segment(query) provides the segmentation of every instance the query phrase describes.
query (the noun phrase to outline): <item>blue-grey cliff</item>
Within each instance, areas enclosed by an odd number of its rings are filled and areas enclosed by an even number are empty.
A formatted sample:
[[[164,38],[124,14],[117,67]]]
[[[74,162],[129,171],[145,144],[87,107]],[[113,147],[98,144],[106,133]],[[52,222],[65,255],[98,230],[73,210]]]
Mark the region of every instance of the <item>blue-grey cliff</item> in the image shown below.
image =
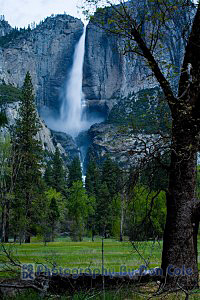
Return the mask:
[[[45,105],[57,111],[60,105],[59,99],[61,90],[66,80],[67,74],[71,66],[74,48],[82,33],[83,29],[83,23],[79,20],[67,15],[56,15],[48,18],[34,29],[32,30],[21,31],[13,37],[11,33],[1,42],[0,53],[0,82],[10,83],[21,88],[24,78],[27,71],[30,71],[35,89],[37,104],[39,109]],[[0,27],[3,25],[1,20]]]

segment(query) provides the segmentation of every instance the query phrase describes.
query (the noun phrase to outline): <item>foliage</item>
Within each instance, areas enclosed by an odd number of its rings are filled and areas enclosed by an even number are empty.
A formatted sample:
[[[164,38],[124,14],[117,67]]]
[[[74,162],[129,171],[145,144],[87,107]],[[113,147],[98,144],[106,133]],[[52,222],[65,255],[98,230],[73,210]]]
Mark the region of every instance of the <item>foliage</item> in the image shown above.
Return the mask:
[[[5,108],[6,110],[6,105],[13,102],[18,101],[21,99],[21,90],[11,85],[1,84],[0,87],[0,127],[8,124],[8,120],[7,118]]]
[[[0,131],[0,207],[1,217],[2,215],[1,224],[1,241],[4,242],[8,242],[8,233],[9,219],[9,215],[10,207],[12,199],[12,193],[13,183],[11,178],[12,178],[11,156],[11,145],[10,136],[11,135],[7,134],[4,136]]]
[[[74,158],[72,162],[69,166],[68,169],[69,167],[68,183],[68,187],[72,187],[73,183],[74,182],[78,181],[82,181],[82,174],[80,160],[78,156]]]
[[[98,232],[102,235],[106,237],[110,233],[111,229],[112,219],[112,199],[106,182],[103,182],[100,187],[98,193],[97,204],[96,221],[98,228]]]
[[[35,219],[35,224],[38,224],[37,228],[36,233],[41,235],[42,236],[45,243],[54,240],[56,233],[56,229],[57,227],[63,219],[65,215],[65,208],[66,202],[64,198],[61,193],[50,187],[45,192],[43,197],[43,201],[40,202],[39,212],[40,218],[38,215],[36,221]]]
[[[18,29],[18,28],[15,27],[11,32],[4,36],[1,36],[0,39],[0,47],[7,47],[11,41],[12,43],[16,38],[21,37],[22,37],[24,33],[29,32],[30,32],[30,25],[27,29],[23,28]]]
[[[128,235],[131,240],[145,240],[151,238],[161,238],[163,234],[165,224],[166,214],[166,201],[164,192],[157,192],[149,191],[147,187],[139,185],[137,185],[134,190],[134,194],[130,202],[129,200],[127,211],[127,225]]]
[[[13,151],[16,153],[15,158],[15,164],[18,168],[15,189],[15,200],[13,205],[16,222],[15,227],[16,233],[20,234],[21,240],[24,233],[30,242],[31,226],[33,215],[37,212],[35,205],[37,203],[36,198],[41,199],[43,194],[41,186],[42,186],[41,168],[42,156],[42,148],[40,143],[36,138],[38,132],[40,128],[37,114],[34,102],[33,88],[29,71],[26,75],[22,91],[22,101],[21,101],[18,113],[18,117],[14,131],[13,140]]]
[[[68,206],[69,212],[69,216],[71,217],[72,223],[71,230],[72,238],[75,240],[80,240],[81,242],[83,235],[84,231],[89,215],[93,214],[94,201],[95,201],[93,197],[88,197],[81,181],[74,181],[72,184],[71,188],[69,190]]]
[[[88,164],[87,169],[86,175],[85,186],[87,193],[90,196],[97,196],[100,182],[100,171],[94,159],[91,159]]]
[[[3,127],[8,124],[8,121],[5,111],[0,111],[0,127]]]
[[[171,116],[169,108],[167,104],[164,100],[164,97],[159,88],[156,87],[151,89],[144,89],[140,91],[135,94],[131,94],[126,97],[128,98],[122,98],[112,109],[108,117],[108,122],[119,124],[123,124],[132,126],[134,131],[139,131],[141,130],[146,133],[155,133],[159,131],[164,132],[169,132],[171,125]]]
[[[111,158],[109,157],[107,157],[104,162],[103,164],[102,171],[102,176],[101,180],[103,184],[105,182],[109,191],[111,198],[112,198],[120,191],[121,187],[121,177],[122,173],[117,164],[118,163],[113,162]]]
[[[143,185],[148,186],[149,189],[155,191],[162,190],[166,191],[167,190],[169,178],[168,177],[168,169],[170,164],[170,160],[169,153],[164,153],[166,154],[161,155],[158,157],[153,159],[147,163],[141,171],[140,178],[140,183]]]
[[[66,185],[66,172],[65,170],[63,161],[60,155],[60,151],[59,150],[57,146],[54,154],[52,158],[47,163],[45,170],[44,179],[47,185],[54,188],[59,192],[65,193]]]
[[[6,84],[0,84],[0,105],[7,104],[5,103],[10,103],[18,101],[20,101],[22,96],[22,91],[18,88],[12,85]]]
[[[11,144],[10,135],[8,134],[4,136],[0,131],[0,183],[2,184],[4,180],[6,180],[7,177],[9,177],[10,171],[9,161],[11,153]],[[2,191],[2,188],[1,189]]]

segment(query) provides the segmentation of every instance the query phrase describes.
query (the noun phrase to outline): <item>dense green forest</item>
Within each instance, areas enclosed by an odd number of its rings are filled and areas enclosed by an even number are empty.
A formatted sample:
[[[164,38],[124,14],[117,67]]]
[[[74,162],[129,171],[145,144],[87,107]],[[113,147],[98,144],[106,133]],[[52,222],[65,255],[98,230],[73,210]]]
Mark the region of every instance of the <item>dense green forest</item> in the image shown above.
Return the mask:
[[[166,213],[165,198],[165,191],[167,184],[167,174],[154,160],[141,170],[132,169],[128,171],[120,168],[108,155],[101,166],[97,165],[93,157],[89,157],[88,162],[85,182],[83,182],[80,160],[78,156],[74,158],[70,165],[66,165],[57,146],[52,154],[42,149],[41,142],[37,140],[37,134],[40,129],[40,125],[34,102],[33,89],[30,74],[27,73],[22,90],[3,84],[0,88],[2,115],[6,104],[19,101],[18,117],[15,124],[6,134],[1,132],[0,138],[1,178],[1,193],[0,197],[1,211],[1,238],[2,242],[15,241],[21,243],[25,242],[30,243],[31,237],[41,236],[44,242],[52,241],[58,235],[70,236],[73,241],[81,241],[85,235],[94,240],[95,236],[114,237],[122,241],[124,236],[128,236],[132,240],[143,240],[151,238],[161,238],[163,233]],[[1,126],[6,126],[6,117],[1,119]],[[164,180],[159,180],[161,175]]]

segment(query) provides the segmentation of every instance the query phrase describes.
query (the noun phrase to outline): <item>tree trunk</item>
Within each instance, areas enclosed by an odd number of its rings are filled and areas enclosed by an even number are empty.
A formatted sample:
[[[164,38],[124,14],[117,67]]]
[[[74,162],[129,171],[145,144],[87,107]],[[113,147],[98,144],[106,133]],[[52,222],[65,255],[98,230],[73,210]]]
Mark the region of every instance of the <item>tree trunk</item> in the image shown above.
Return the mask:
[[[94,242],[94,238],[95,234],[94,225],[92,225],[92,242]]]
[[[9,220],[10,206],[9,201],[7,201],[6,206],[6,217],[5,232],[5,242],[8,243],[9,239]]]
[[[173,121],[172,140],[171,165],[169,179],[169,184],[167,196],[167,215],[163,241],[162,268],[165,276],[165,288],[178,288],[183,287],[187,289],[192,289],[198,285],[198,275],[197,258],[196,254],[197,248],[196,240],[198,227],[195,225],[193,216],[196,203],[195,195],[196,177],[196,164],[197,142],[195,142],[195,137],[192,133],[191,127],[179,120],[179,125]],[[192,275],[188,276],[174,276],[180,273],[178,269],[175,271],[176,268],[182,269],[192,269]]]
[[[17,235],[15,233],[14,235],[14,243],[16,243],[17,239]]]
[[[125,197],[123,193],[121,195],[121,212],[120,227],[120,242],[124,241],[123,240],[123,232],[124,218],[124,201],[125,203],[124,198]]]
[[[2,233],[1,240],[2,243],[5,242],[5,238],[6,224],[6,206],[5,203],[2,209],[2,231],[1,235]]]
[[[25,243],[30,243],[30,239],[31,239],[30,235],[26,235],[25,239]]]
[[[9,226],[9,202],[7,201],[2,208],[2,231],[1,242],[6,243],[8,242],[8,238]]]

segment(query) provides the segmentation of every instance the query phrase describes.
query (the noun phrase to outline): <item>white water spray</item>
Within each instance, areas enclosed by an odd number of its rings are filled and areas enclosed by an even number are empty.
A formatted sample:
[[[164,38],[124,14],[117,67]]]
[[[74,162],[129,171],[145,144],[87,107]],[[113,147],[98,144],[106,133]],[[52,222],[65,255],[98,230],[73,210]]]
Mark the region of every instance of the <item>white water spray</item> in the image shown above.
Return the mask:
[[[60,117],[63,124],[63,130],[68,133],[74,137],[78,135],[81,130],[85,129],[85,123],[82,119],[82,97],[83,99],[82,86],[83,68],[85,49],[85,43],[86,27],[84,27],[83,33],[76,47],[74,54],[73,63],[71,71],[69,75],[69,78],[66,85],[65,97],[64,97],[60,112]]]

